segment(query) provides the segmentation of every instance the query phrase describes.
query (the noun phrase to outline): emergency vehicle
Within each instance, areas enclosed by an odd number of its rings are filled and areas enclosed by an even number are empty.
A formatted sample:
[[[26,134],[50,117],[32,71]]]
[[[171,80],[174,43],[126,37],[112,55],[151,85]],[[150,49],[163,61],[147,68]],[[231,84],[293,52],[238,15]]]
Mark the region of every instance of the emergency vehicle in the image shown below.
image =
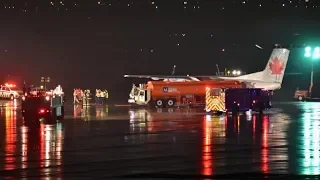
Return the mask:
[[[170,108],[176,105],[179,106],[187,105],[190,106],[204,106],[206,101],[205,100],[206,87],[225,88],[240,88],[246,86],[238,81],[222,81],[216,80],[214,81],[204,81],[182,82],[150,81],[146,84],[139,84],[138,87],[133,84],[129,97],[128,103],[139,105],[147,105],[151,104],[156,106],[157,108],[161,108],[166,107]]]
[[[26,121],[27,120],[35,120],[34,116],[37,119],[44,118],[54,120],[62,120],[64,117],[64,101],[65,103],[64,93],[60,85],[53,90],[46,91],[45,89],[37,88],[33,88],[29,87],[27,91],[25,87],[24,90],[24,94],[22,97],[22,113]]]
[[[262,113],[264,109],[265,110],[272,108],[271,100],[273,92],[255,88],[238,88],[236,89],[232,88],[228,89],[214,88],[206,88],[206,106],[205,108],[206,112],[212,112],[217,113],[230,112],[234,113],[250,111],[254,111]]]
[[[4,99],[8,99],[13,100],[19,98],[20,95],[19,95],[18,91],[12,89],[12,87],[16,87],[14,85],[4,84],[6,85],[1,85],[0,88],[0,98]]]

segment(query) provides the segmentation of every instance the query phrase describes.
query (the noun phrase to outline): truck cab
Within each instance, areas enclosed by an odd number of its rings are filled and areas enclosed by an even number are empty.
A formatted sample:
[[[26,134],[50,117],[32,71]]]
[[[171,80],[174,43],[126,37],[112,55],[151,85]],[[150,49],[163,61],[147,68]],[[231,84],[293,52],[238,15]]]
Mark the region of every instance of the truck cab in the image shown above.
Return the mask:
[[[140,105],[146,105],[150,102],[151,98],[151,90],[147,88],[148,87],[144,84],[139,84],[138,88],[134,83],[133,85],[129,95],[128,103],[130,103]]]
[[[43,118],[53,120],[62,120],[64,117],[64,101],[65,103],[64,93],[61,88],[62,87],[58,86],[53,90],[48,91],[44,89],[32,88],[28,88],[28,91],[25,91],[23,96],[22,97],[22,114],[26,122],[27,121],[31,121],[38,120]]]
[[[218,113],[225,112],[230,112],[235,113],[249,111],[254,111],[262,113],[262,111],[272,108],[271,100],[273,95],[272,91],[265,91],[261,89],[251,88],[231,88],[227,89],[211,88],[207,88],[206,91],[206,109],[205,107],[206,112],[214,112]]]

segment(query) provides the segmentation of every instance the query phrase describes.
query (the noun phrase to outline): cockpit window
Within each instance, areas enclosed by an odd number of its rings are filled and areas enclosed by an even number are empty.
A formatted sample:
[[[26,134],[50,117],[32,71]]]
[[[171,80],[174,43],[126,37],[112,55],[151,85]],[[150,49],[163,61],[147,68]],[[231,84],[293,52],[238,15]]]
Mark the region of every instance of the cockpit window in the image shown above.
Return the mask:
[[[139,95],[142,96],[144,96],[144,91],[140,91]]]

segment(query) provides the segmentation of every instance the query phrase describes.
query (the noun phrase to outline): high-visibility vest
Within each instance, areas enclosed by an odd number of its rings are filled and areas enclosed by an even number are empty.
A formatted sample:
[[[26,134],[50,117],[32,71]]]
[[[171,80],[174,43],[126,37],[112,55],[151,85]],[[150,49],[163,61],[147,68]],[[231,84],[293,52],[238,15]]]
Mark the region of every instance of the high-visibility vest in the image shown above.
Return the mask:
[[[105,91],[105,98],[108,98],[109,94],[108,95],[108,91]]]

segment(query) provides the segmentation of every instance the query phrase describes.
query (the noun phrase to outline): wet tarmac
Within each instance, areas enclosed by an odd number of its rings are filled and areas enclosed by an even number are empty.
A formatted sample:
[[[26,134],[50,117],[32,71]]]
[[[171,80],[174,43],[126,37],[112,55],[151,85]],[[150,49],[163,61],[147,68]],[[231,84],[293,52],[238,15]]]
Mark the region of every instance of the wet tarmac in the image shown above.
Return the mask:
[[[239,173],[278,174],[286,174],[309,175],[320,174],[320,103],[276,103],[274,109],[264,115],[218,116],[207,115],[200,109],[160,109],[156,110],[132,109],[125,107],[104,106],[83,108],[70,106],[66,108],[66,115],[64,120],[56,124],[41,124],[40,127],[30,125],[25,127],[19,108],[19,103],[11,102],[0,102],[0,178],[24,179],[115,179],[123,177],[140,179],[141,178],[165,177],[186,179],[198,177],[200,179],[201,175],[231,175],[235,179],[239,179]]]

